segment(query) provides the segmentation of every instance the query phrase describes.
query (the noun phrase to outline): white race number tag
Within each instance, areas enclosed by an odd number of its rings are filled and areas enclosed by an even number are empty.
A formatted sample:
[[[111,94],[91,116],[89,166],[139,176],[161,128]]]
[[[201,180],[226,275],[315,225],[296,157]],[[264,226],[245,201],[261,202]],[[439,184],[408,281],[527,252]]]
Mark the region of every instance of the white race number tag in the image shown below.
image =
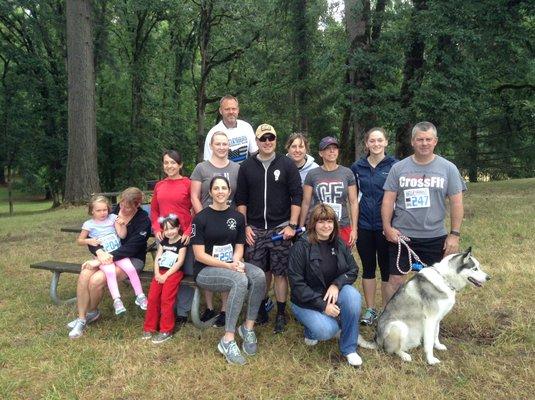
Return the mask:
[[[337,220],[340,221],[342,216],[342,206],[341,204],[325,202],[323,203],[331,207],[334,211],[337,217]]]
[[[231,244],[225,244],[227,245],[217,246],[213,246],[212,256],[224,262],[232,262],[233,252],[233,248]]]
[[[426,208],[430,207],[430,199],[429,188],[418,188],[416,189],[408,189],[404,190],[405,202],[405,209],[422,208]]]
[[[178,254],[174,252],[170,251],[166,251],[165,250],[159,260],[159,266],[162,267],[167,268],[171,268],[174,264],[178,258]]]
[[[120,246],[120,241],[119,237],[115,234],[114,233],[110,233],[99,238],[99,241],[101,245],[106,252],[111,252],[119,248]]]

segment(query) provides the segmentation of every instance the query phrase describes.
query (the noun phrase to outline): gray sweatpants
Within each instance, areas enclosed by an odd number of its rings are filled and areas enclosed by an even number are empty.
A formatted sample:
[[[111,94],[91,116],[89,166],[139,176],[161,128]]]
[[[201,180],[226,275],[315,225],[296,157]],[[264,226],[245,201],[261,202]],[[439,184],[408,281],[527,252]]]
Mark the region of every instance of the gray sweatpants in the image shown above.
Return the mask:
[[[225,332],[235,332],[237,321],[243,305],[248,290],[247,320],[255,320],[262,300],[264,298],[266,287],[265,274],[261,269],[249,263],[245,263],[245,274],[227,269],[214,267],[204,267],[197,276],[196,281],[199,287],[214,292],[229,292],[226,311],[225,328]]]

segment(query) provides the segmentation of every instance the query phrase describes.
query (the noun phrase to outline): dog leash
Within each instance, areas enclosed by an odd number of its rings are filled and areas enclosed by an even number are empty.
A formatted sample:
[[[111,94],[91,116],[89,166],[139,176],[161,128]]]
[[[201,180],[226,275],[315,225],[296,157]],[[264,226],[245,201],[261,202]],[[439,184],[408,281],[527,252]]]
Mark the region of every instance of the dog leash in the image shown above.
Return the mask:
[[[427,267],[427,264],[423,263],[416,253],[411,249],[406,242],[411,240],[407,237],[399,234],[398,239],[398,251],[397,255],[396,266],[399,272],[404,275],[408,274],[411,270],[416,271],[420,271],[423,267]],[[406,247],[408,254],[409,268],[406,272],[402,270],[399,265],[400,258],[402,245]],[[414,257],[415,263],[412,262],[412,257]]]

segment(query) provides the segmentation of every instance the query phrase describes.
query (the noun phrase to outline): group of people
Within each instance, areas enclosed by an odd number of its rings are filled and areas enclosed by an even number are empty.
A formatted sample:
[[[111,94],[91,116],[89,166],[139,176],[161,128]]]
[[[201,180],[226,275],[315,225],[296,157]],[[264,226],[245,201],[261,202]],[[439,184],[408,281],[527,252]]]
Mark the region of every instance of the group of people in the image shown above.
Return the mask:
[[[193,295],[192,288],[179,285],[184,275],[193,275],[199,288],[204,290],[206,308],[201,319],[223,327],[225,332],[217,346],[229,363],[242,365],[259,350],[254,325],[269,322],[270,299],[268,294],[272,285],[276,301],[273,332],[283,333],[287,323],[286,301],[290,290],[292,313],[304,327],[304,342],[309,345],[338,336],[340,352],[352,366],[363,364],[356,348],[360,323],[371,325],[377,319],[375,270],[379,264],[383,307],[403,282],[403,276],[410,270],[408,250],[401,246],[400,238],[406,240],[426,265],[438,262],[445,255],[458,251],[460,230],[463,215],[462,194],[466,187],[456,166],[433,152],[438,140],[436,127],[428,122],[417,123],[412,132],[413,155],[399,162],[386,154],[387,134],[382,128],[372,128],[365,136],[366,155],[348,168],[338,164],[339,144],[335,137],[324,137],[319,144],[320,166],[311,155],[307,137],[300,133],[291,134],[286,144],[287,155],[276,153],[278,135],[273,126],[263,123],[255,130],[246,122],[238,119],[239,105],[236,97],[224,96],[220,102],[221,121],[208,132],[204,152],[205,160],[197,165],[189,178],[182,175],[182,158],[175,150],[165,151],[162,159],[165,178],[155,185],[149,214],[141,208],[143,194],[138,188],[128,188],[121,195],[119,204],[112,210],[108,200],[101,196],[93,198],[89,205],[90,219],[83,226],[77,243],[88,246],[95,258],[84,263],[78,282],[78,318],[69,323],[71,339],[81,337],[87,325],[101,317],[98,307],[107,284],[112,297],[116,315],[126,312],[117,287],[117,280],[129,279],[135,292],[135,304],[146,312],[142,338],[158,344],[171,338],[176,325],[186,322]],[[136,273],[143,269],[148,236],[151,230],[159,244],[154,261],[154,276],[146,298]],[[359,270],[351,251],[355,244],[363,265],[362,286],[366,308],[361,316],[361,297],[354,285]],[[451,208],[451,232],[445,232],[446,198]],[[213,294],[221,292],[221,311],[215,312]],[[236,326],[245,300],[247,307],[244,323]],[[241,350],[237,343],[236,330],[241,340]]]

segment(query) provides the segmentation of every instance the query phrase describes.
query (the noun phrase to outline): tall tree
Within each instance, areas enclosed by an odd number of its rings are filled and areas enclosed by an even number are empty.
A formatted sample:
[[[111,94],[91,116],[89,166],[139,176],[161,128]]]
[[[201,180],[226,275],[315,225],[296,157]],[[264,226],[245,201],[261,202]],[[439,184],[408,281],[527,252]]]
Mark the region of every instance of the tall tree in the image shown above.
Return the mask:
[[[95,88],[93,42],[91,22],[91,0],[67,0],[66,5],[67,39],[68,100],[68,154],[66,178],[65,200],[70,203],[81,203],[87,201],[90,195],[100,190],[97,161],[97,145],[95,111]]]
[[[424,53],[425,45],[424,36],[421,27],[428,22],[423,14],[427,7],[427,0],[412,0],[413,8],[408,25],[408,38],[409,42],[405,57],[405,64],[403,70],[403,79],[400,91],[400,100],[401,112],[400,121],[397,126],[396,131],[396,156],[400,159],[406,157],[412,153],[412,148],[410,144],[410,129],[415,117],[412,107],[413,100],[422,82],[424,74]]]
[[[349,164],[363,155],[364,151],[364,132],[376,124],[377,116],[373,108],[374,101],[372,92],[376,87],[373,74],[378,62],[375,55],[381,35],[387,0],[378,0],[373,11],[369,0],[345,0],[345,23],[349,46],[345,76],[346,88],[348,97],[343,106],[343,111],[341,131],[341,149],[350,149],[354,151],[343,151],[342,158],[344,163]]]

